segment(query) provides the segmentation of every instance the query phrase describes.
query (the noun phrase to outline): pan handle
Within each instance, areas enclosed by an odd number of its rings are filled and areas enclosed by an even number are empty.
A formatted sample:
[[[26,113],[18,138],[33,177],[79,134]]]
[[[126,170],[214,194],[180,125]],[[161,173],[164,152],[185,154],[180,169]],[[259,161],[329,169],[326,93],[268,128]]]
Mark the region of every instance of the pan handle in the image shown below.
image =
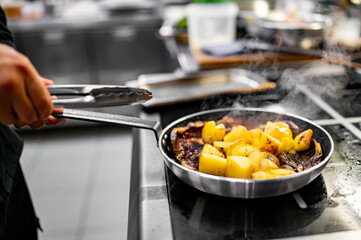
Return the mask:
[[[157,142],[162,131],[162,128],[159,122],[151,120],[127,116],[113,114],[97,112],[80,110],[76,109],[64,109],[62,113],[53,113],[52,115],[58,118],[65,118],[95,122],[108,123],[118,125],[128,126],[140,128],[148,129],[152,130],[155,134]]]

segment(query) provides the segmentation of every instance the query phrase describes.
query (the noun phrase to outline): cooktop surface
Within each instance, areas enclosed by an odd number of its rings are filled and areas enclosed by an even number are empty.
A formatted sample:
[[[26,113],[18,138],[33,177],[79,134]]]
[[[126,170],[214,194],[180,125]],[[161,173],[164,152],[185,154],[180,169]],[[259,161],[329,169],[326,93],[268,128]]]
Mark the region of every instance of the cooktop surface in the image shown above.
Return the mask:
[[[293,84],[291,88],[286,88],[262,94],[254,94],[223,98],[211,97],[203,100],[200,104],[185,105],[169,108],[161,114],[162,125],[165,126],[180,117],[193,112],[226,106],[243,107],[258,107],[266,109],[296,114],[311,119],[325,128],[333,138],[335,145],[335,150],[331,159],[319,177],[309,184],[295,192],[280,196],[261,199],[234,199],[212,195],[197,190],[178,179],[170,170],[166,169],[166,178],[172,230],[174,239],[267,239],[297,237],[349,231],[361,229],[361,106],[360,89],[350,84],[344,84],[336,89],[324,84],[307,84],[303,83]],[[335,83],[340,80],[336,78]]]

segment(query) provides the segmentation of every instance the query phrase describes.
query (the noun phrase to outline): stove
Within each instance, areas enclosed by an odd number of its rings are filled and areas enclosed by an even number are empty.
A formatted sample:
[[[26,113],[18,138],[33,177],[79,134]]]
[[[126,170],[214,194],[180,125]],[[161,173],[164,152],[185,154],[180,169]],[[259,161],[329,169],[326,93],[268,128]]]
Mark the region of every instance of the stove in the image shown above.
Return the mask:
[[[332,157],[320,176],[311,183],[295,192],[280,196],[261,199],[234,199],[207,194],[191,187],[184,183],[165,167],[155,143],[153,135],[146,130],[134,130],[134,136],[132,178],[132,186],[130,213],[138,217],[129,217],[129,239],[282,239],[341,239],[361,239],[361,89],[359,83],[360,79],[349,79],[351,75],[334,75],[326,77],[302,74],[305,78],[301,81],[294,72],[297,81],[279,80],[279,88],[265,93],[255,93],[246,95],[210,97],[201,101],[170,106],[166,108],[143,112],[141,117],[159,119],[163,127],[182,116],[198,111],[224,107],[256,107],[292,113],[305,117],[323,126],[331,135],[335,144],[335,150]]]

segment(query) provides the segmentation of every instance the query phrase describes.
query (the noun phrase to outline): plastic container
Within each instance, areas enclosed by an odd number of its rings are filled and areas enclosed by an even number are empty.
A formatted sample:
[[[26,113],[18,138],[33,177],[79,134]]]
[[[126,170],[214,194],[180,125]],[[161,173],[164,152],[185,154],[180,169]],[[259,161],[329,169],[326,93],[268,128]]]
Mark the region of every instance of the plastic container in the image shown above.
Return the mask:
[[[189,44],[191,48],[199,48],[203,45],[213,43],[217,43],[231,41],[235,39],[236,33],[236,17],[239,11],[238,7],[235,3],[225,2],[219,3],[192,3],[187,5],[186,9],[186,13],[188,24],[188,32]]]

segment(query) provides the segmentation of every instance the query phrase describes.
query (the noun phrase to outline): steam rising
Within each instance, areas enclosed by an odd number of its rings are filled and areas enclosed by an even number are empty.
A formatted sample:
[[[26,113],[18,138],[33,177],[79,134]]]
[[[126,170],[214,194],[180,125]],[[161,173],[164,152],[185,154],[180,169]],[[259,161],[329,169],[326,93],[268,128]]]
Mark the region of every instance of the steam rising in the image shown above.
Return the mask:
[[[259,96],[253,98],[249,96],[241,95],[235,98],[229,98],[209,97],[202,105],[201,110],[206,110],[212,108],[219,108],[232,106],[237,108],[250,107],[259,107],[281,112],[300,114],[304,117],[314,119],[314,116],[319,116],[322,110],[318,107],[301,92],[299,90],[297,86],[301,85],[306,86],[309,90],[323,98],[326,102],[330,101],[335,102],[342,102],[344,89],[350,84],[350,73],[355,70],[346,66],[344,62],[337,64],[324,61],[315,61],[296,65],[298,68],[286,68],[276,59],[271,59],[274,61],[269,61],[269,53],[255,49],[246,49],[244,54],[252,55],[252,60],[247,64],[243,64],[238,67],[258,73],[263,76],[273,75],[281,77],[276,82],[277,88],[287,91],[286,96],[276,102],[274,97],[275,93],[265,93],[262,100]],[[324,49],[318,50],[319,56],[317,57],[328,56],[342,60],[350,61],[351,59],[345,47],[335,44],[330,45],[325,40],[322,35],[315,35],[313,40],[319,46],[323,45]],[[280,46],[284,44],[284,41],[280,35],[275,35],[273,41]],[[261,41],[256,34],[249,34],[244,37],[252,39],[254,42]],[[332,29],[327,28],[326,34],[332,35]],[[352,109],[349,105],[345,107]],[[360,107],[361,110],[361,103],[359,103]]]

